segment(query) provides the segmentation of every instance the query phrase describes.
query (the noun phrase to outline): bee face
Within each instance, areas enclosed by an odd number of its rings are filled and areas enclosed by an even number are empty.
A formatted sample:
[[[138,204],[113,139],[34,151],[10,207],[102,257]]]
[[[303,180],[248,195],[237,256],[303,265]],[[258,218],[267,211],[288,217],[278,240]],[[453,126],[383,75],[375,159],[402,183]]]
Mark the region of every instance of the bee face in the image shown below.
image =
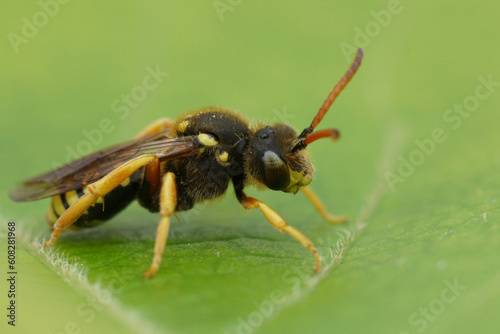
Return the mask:
[[[256,131],[250,142],[250,147],[247,160],[247,169],[255,179],[273,190],[278,190],[295,193],[302,186],[308,185],[311,181],[314,173],[314,169],[308,157],[307,151],[303,150],[292,152],[293,147],[297,141],[297,134],[290,126],[283,124],[277,124],[272,126],[266,126]]]

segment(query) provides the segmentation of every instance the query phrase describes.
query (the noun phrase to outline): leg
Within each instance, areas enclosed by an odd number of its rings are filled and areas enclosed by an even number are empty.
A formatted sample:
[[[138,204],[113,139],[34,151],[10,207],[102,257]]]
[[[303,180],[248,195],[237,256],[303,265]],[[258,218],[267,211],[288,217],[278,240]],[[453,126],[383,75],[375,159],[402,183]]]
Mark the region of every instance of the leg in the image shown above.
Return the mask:
[[[158,271],[167,240],[170,226],[170,216],[174,214],[177,203],[177,191],[174,174],[170,172],[165,174],[162,182],[162,186],[160,194],[160,213],[162,216],[158,226],[157,231],[154,249],[154,255],[152,263],[149,269],[144,274],[144,278],[149,279]]]
[[[239,200],[245,209],[260,209],[269,222],[276,228],[282,232],[287,232],[294,238],[300,242],[301,244],[312,252],[315,259],[315,265],[314,272],[317,273],[320,268],[320,260],[319,255],[317,251],[311,241],[299,231],[293,227],[288,225],[284,219],[275,211],[263,202],[251,197],[247,197],[242,191],[238,195]]]
[[[313,191],[308,187],[302,187],[299,189],[303,191],[303,192],[306,196],[311,202],[317,211],[328,221],[335,224],[338,223],[342,223],[347,221],[347,218],[344,216],[336,216],[332,215],[326,211],[325,207]]]
[[[149,125],[140,132],[134,137],[135,139],[139,138],[144,137],[151,134],[165,130],[173,126],[176,123],[172,120],[167,118],[162,118],[155,121]]]
[[[155,165],[159,165],[159,159],[154,155],[144,155],[130,161],[114,170],[101,179],[89,185],[88,186],[89,193],[81,197],[61,215],[53,226],[54,230],[49,241],[44,242],[42,246],[53,246],[63,230],[68,228],[92,205],[100,198],[104,196],[115,188],[132,174],[143,166],[151,164]]]

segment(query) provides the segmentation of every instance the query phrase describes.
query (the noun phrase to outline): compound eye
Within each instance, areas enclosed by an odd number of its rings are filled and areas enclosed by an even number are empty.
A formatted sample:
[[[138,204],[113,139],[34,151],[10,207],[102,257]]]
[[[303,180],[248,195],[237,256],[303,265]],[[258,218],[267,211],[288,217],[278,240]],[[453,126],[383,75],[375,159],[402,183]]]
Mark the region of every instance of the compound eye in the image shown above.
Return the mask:
[[[267,150],[262,157],[263,167],[264,165],[264,171],[265,183],[267,187],[273,190],[283,190],[288,186],[290,182],[290,177],[288,165],[274,152]]]

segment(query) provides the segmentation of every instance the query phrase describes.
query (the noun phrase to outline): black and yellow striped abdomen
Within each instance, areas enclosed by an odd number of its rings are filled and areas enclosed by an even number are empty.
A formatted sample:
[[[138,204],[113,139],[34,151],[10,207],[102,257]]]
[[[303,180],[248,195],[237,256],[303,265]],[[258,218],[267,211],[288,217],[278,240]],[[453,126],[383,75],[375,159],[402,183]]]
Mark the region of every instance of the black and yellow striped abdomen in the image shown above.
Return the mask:
[[[129,177],[119,185],[119,186],[103,197],[99,198],[96,202],[94,206],[90,206],[75,222],[70,228],[92,227],[102,223],[111,218],[126,207],[130,202],[136,198],[137,193],[139,186],[139,182],[130,180]],[[89,192],[88,187],[75,190],[52,197],[51,204],[46,215],[46,220],[51,227],[63,213],[74,203],[85,194]]]

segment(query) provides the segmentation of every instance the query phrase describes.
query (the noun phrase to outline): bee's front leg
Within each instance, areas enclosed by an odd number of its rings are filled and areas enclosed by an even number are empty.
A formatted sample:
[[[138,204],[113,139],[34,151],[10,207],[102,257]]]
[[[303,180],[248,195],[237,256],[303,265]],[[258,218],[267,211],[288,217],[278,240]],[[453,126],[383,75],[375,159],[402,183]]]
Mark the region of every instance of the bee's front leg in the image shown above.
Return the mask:
[[[310,201],[318,212],[321,214],[324,219],[331,223],[335,224],[340,223],[347,222],[347,217],[343,216],[336,216],[332,215],[328,212],[327,211],[322,203],[315,193],[308,187],[301,187],[300,189],[306,196]]]
[[[263,202],[254,198],[246,196],[243,191],[239,191],[237,194],[238,199],[245,209],[260,209],[269,222],[276,228],[282,232],[286,232],[301,243],[305,247],[312,252],[315,260],[315,265],[314,272],[317,273],[321,267],[319,254],[311,241],[307,237],[294,227],[288,225],[284,219],[278,213]]]

